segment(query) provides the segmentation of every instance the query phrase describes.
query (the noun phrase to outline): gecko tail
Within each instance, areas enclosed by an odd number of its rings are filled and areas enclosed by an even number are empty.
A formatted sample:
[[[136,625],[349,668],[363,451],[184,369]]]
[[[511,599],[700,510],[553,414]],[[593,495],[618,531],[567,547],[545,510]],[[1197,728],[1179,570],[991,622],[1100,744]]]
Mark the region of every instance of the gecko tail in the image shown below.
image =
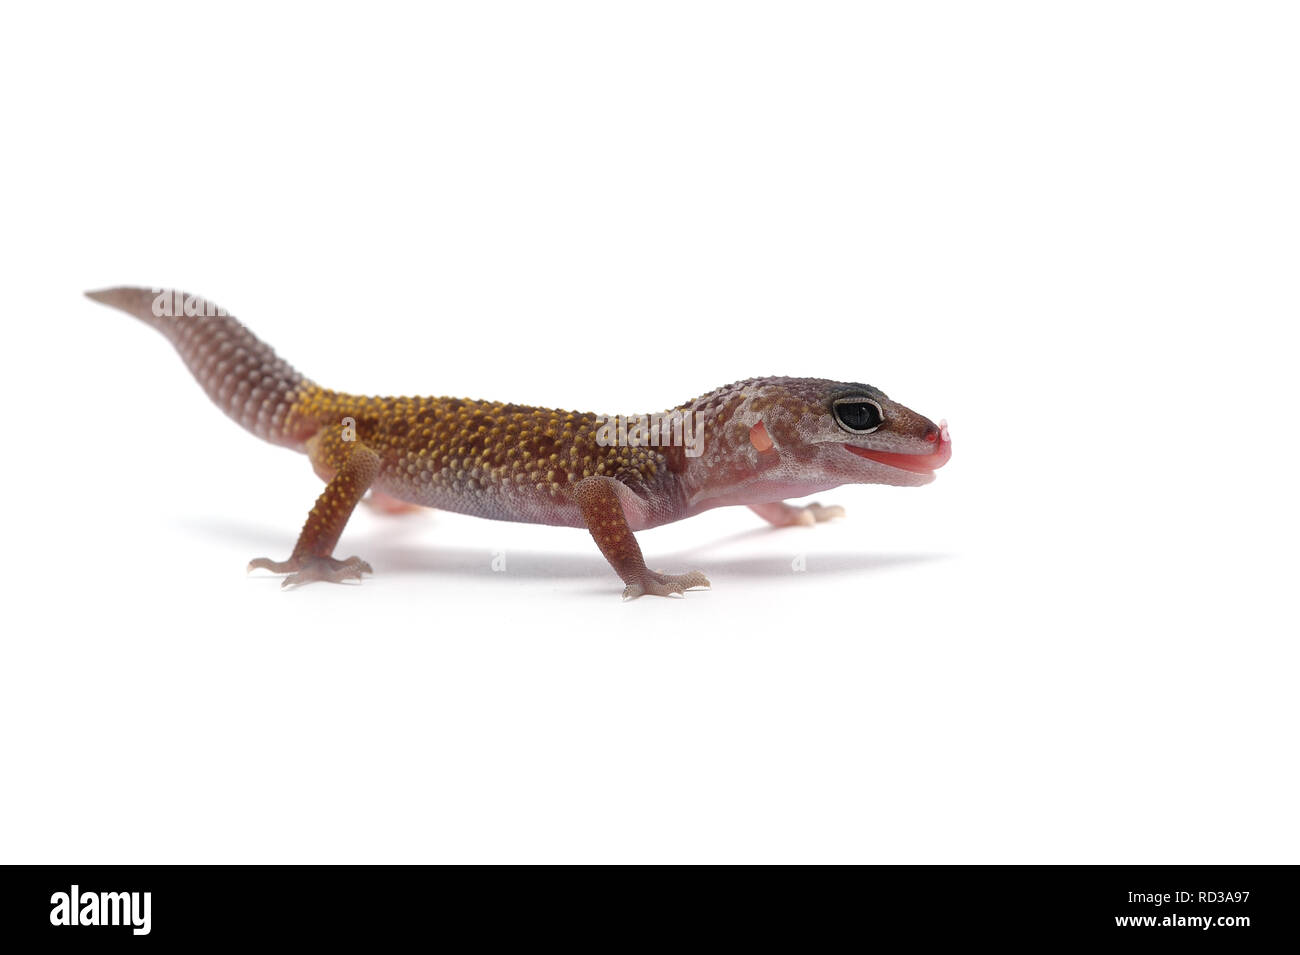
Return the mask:
[[[127,287],[119,287],[85,292],[88,298],[131,314],[160,331],[171,342],[208,396],[224,413],[253,434],[271,443],[303,451],[306,441],[316,430],[316,424],[293,412],[300,395],[316,386],[275,354],[274,350],[222,309],[198,297],[177,291]]]

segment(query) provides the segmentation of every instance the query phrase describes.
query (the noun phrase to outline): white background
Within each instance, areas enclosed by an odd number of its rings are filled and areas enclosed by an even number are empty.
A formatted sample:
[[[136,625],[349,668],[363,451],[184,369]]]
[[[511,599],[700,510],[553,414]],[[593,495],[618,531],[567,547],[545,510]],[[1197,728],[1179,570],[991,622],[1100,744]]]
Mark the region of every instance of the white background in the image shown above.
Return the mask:
[[[0,643],[0,860],[7,862],[484,861],[1297,862],[1298,828],[1294,378],[1300,242],[1299,32],[1294,6],[1225,3],[655,3],[456,4],[435,7],[103,4],[2,14],[3,196],[4,631]],[[364,584],[279,591],[275,579],[243,574],[251,556],[285,557],[320,486],[304,459],[255,441],[210,406],[163,338],[79,293],[115,284],[171,285],[213,298],[323,385],[357,392],[450,394],[600,411],[661,408],[742,376],[784,374],[866,381],[953,429],[955,458],[927,488],[846,487],[820,497],[849,509],[835,525],[775,531],[737,508],[639,535],[652,567],[707,570],[713,591],[620,603],[621,585],[584,532],[425,513],[400,520],[360,511],[339,546],[375,565]]]

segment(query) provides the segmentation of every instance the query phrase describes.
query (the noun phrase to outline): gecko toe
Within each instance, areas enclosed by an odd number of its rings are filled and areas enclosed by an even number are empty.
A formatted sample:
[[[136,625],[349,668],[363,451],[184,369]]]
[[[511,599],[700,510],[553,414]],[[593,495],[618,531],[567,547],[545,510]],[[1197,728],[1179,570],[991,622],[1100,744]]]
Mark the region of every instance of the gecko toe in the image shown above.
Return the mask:
[[[830,506],[823,506],[816,502],[805,507],[805,513],[811,514],[813,519],[811,523],[816,523],[825,522],[837,518],[843,518],[846,514],[845,509],[841,506],[834,505]]]
[[[824,506],[815,501],[806,505],[798,506],[779,501],[756,505],[750,505],[752,509],[772,525],[779,528],[787,527],[810,526],[845,516],[845,509],[839,505]]]
[[[247,564],[246,572],[250,572],[256,569],[264,569],[278,574],[289,573],[298,569],[298,563],[292,559],[284,561],[275,561],[265,557],[260,557],[252,560]]]

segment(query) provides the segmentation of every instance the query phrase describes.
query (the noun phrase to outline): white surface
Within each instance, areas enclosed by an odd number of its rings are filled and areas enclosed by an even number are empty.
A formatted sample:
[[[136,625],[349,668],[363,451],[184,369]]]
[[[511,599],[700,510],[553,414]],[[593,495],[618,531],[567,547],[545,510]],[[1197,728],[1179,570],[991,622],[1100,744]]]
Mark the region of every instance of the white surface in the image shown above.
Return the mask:
[[[4,210],[5,624],[0,644],[0,862],[391,861],[799,861],[1296,862],[1295,390],[1298,187],[1296,13],[1282,4],[727,5],[694,4],[468,5],[455,12],[280,13],[260,5],[5,10],[0,72],[5,88]],[[450,393],[594,410],[655,409],[749,374],[787,374],[865,380],[954,429],[954,460],[927,489],[849,487],[820,497],[849,509],[836,525],[772,532],[746,510],[725,510],[639,536],[653,567],[708,570],[714,591],[620,604],[621,586],[584,533],[432,514],[401,521],[361,512],[340,545],[376,566],[366,583],[280,593],[273,578],[243,576],[250,556],[285,556],[319,487],[305,460],[254,441],[212,408],[159,335],[78,295],[108,284],[174,285],[213,298],[322,384],[352,391]]]

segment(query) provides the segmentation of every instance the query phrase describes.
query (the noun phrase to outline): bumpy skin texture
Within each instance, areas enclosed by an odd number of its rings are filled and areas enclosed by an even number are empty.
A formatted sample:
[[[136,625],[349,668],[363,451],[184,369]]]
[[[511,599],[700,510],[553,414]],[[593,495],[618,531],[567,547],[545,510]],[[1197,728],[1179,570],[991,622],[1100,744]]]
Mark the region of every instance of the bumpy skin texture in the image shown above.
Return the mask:
[[[221,410],[251,433],[272,443],[300,450],[319,427],[294,415],[294,407],[307,380],[239,322],[203,300],[182,293],[160,292],[138,288],[116,288],[87,293],[90,298],[132,314],[158,330],[171,342],[206,393]],[[194,315],[165,314],[185,302],[191,303]]]
[[[301,375],[232,317],[199,298],[175,292],[116,287],[87,295],[138,317],[167,336],[211,399],[230,417],[264,440],[306,453],[326,484],[288,560],[255,559],[249,566],[287,574],[284,585],[358,578],[372,569],[359,556],[337,561],[331,554],[355,506],[370,489],[386,509],[405,504],[434,507],[491,519],[585,527],[626,585],[624,596],[675,595],[709,583],[699,570],[673,576],[648,569],[632,532],[689,517],[712,507],[745,504],[776,526],[811,524],[842,515],[842,509],[814,504],[800,509],[781,502],[848,483],[881,483],[912,486],[928,483],[951,452],[946,429],[892,401],[870,385],[801,378],[759,378],[736,382],[673,408],[703,429],[696,446],[631,447],[601,442],[604,416],[468,399],[357,396],[325,389]],[[837,402],[869,401],[882,419],[868,434],[851,431],[837,416]]]

